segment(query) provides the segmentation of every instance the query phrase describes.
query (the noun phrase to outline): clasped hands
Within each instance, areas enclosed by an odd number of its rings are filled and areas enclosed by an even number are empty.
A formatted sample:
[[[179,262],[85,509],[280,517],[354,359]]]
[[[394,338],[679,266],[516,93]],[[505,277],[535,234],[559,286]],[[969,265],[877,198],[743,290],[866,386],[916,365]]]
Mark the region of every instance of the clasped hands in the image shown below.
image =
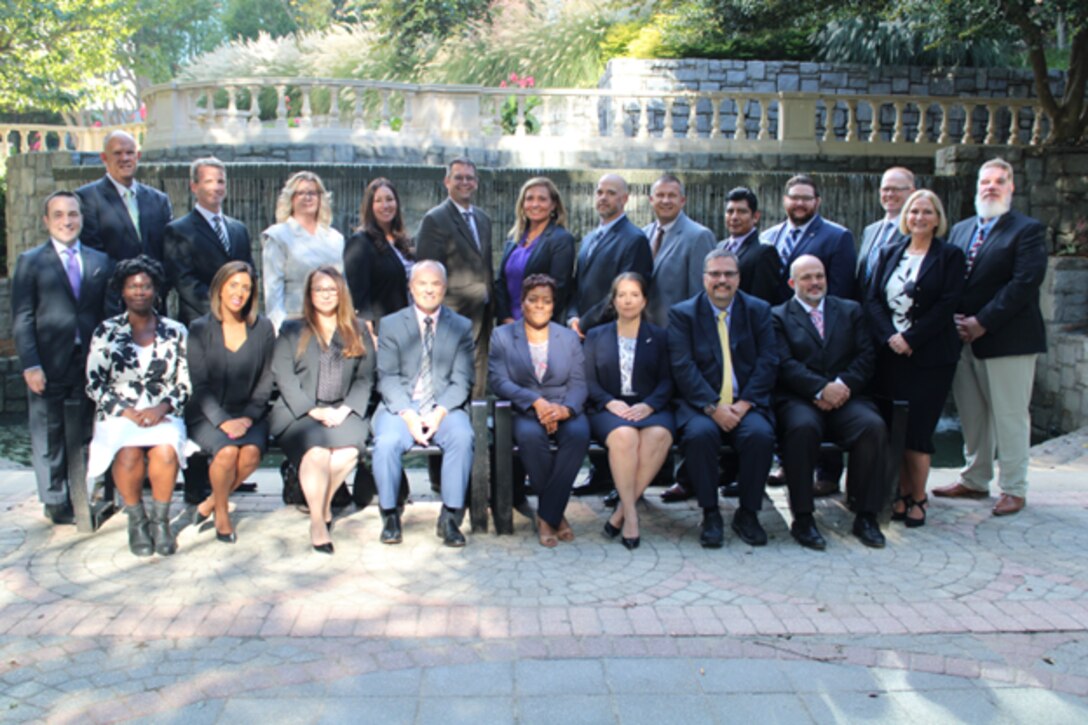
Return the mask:
[[[222,423],[218,426],[231,440],[235,440],[244,436],[253,424],[253,420],[248,417],[240,417],[227,420]]]
[[[165,401],[155,406],[148,408],[139,409],[133,408],[127,408],[122,411],[122,417],[129,419],[137,425],[141,427],[152,427],[161,422],[166,415],[170,413],[171,409],[171,405]]]
[[[954,314],[954,320],[958,334],[961,340],[966,343],[971,343],[981,337],[986,333],[986,329],[978,320],[976,316],[968,316],[961,314]]]
[[[446,409],[441,406],[436,406],[429,413],[422,415],[414,410],[407,408],[399,414],[406,424],[413,439],[421,446],[427,446],[447,413]]]
[[[826,412],[837,409],[846,403],[851,397],[850,387],[837,380],[826,384],[822,390],[819,398],[814,399],[813,403],[820,410]]]
[[[726,432],[730,432],[736,428],[747,413],[753,407],[750,403],[741,399],[730,404],[719,403],[711,417],[720,428]]]
[[[654,412],[653,408],[644,403],[638,403],[633,405],[629,405],[621,400],[615,399],[605,405],[608,411],[625,420],[633,422],[641,421],[649,416]]]
[[[336,427],[342,424],[350,414],[352,412],[351,408],[345,405],[341,405],[334,407],[315,407],[308,412],[309,416],[320,422],[327,427]]]
[[[542,398],[538,398],[533,404],[533,409],[537,416],[538,420],[549,435],[557,431],[559,423],[568,419],[572,416],[571,411],[567,406],[557,403],[552,403]]]

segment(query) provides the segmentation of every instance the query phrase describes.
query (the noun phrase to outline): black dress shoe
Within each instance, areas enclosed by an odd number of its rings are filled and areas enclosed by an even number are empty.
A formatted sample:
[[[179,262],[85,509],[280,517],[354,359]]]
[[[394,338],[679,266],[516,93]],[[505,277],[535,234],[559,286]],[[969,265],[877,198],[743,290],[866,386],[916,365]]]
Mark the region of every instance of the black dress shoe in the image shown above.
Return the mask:
[[[621,532],[621,528],[613,526],[609,520],[606,520],[604,524],[603,531],[604,536],[614,540]]]
[[[323,544],[314,544],[313,549],[315,552],[330,555],[334,554],[334,547],[332,542],[328,542]]]
[[[779,487],[787,485],[786,476],[784,470],[781,466],[778,466],[769,473],[766,484],[769,487]]]
[[[402,531],[400,517],[398,510],[394,508],[390,510],[382,510],[383,528],[380,537],[381,544],[398,544],[402,542]]]
[[[719,548],[723,545],[724,537],[724,524],[720,511],[716,509],[704,511],[703,519],[701,524],[700,543],[704,548]]]
[[[640,544],[640,537],[636,537],[631,538],[623,537],[621,539],[623,546],[629,550],[633,550],[638,548]]]
[[[790,530],[792,536],[803,547],[816,550],[825,550],[827,545],[826,541],[817,528],[814,520],[811,514],[799,515],[792,524]]]
[[[456,512],[443,506],[443,508],[436,523],[436,535],[443,539],[443,544],[448,547],[457,548],[466,546],[466,540],[458,526]]]
[[[666,503],[673,503],[685,501],[693,497],[693,492],[678,483],[674,483],[661,494],[661,500]]]
[[[216,534],[216,538],[219,542],[233,544],[237,541],[236,533],[232,531],[232,532],[224,534],[217,531]]]
[[[738,482],[734,481],[721,485],[719,489],[720,495],[723,497],[728,497],[739,498],[740,494],[740,486]]]
[[[620,498],[617,490],[613,489],[602,500],[603,505],[609,508],[616,508],[616,507],[620,501]]]
[[[74,512],[70,503],[66,502],[59,504],[44,504],[44,514],[52,523],[60,525],[67,525],[75,523]]]
[[[732,529],[744,543],[754,547],[767,545],[767,534],[761,525],[755,512],[740,508],[735,512],[732,522]]]
[[[838,480],[816,480],[813,485],[813,497],[825,497],[837,494],[841,491]]]
[[[874,514],[868,513],[859,513],[855,518],[852,529],[854,536],[866,546],[872,548],[884,548],[886,542],[885,538],[880,529]]]

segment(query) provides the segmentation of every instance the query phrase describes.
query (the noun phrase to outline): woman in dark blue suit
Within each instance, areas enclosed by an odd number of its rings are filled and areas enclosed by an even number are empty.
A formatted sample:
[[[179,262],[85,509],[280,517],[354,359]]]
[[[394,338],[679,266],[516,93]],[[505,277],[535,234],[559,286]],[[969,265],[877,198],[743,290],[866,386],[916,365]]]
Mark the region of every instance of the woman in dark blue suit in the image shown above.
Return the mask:
[[[538,496],[537,528],[541,546],[552,548],[560,541],[573,541],[574,534],[564,515],[574,481],[588,450],[590,430],[583,408],[587,395],[582,345],[575,332],[551,321],[556,303],[556,282],[546,275],[531,275],[524,280],[521,292],[522,321],[509,323],[494,330],[490,338],[489,378],[493,391],[501,398],[510,400],[514,409],[513,433],[533,490]],[[555,453],[550,450],[550,437],[559,445]]]
[[[529,180],[522,186],[516,205],[516,220],[505,246],[495,287],[496,317],[501,325],[521,319],[519,304],[523,278],[536,274],[546,274],[555,281],[556,288],[553,320],[562,324],[561,316],[566,308],[569,286],[574,266],[575,240],[565,227],[567,223],[567,214],[556,184],[546,177],[536,177]]]
[[[664,330],[643,319],[647,301],[645,279],[637,273],[629,272],[616,276],[609,299],[617,317],[616,321],[591,329],[587,334],[584,349],[590,405],[590,425],[595,438],[604,442],[609,452],[609,464],[621,503],[604,526],[605,535],[613,539],[622,533],[621,542],[629,549],[637,548],[640,540],[636,502],[655,477],[668,454],[675,432],[675,422],[668,406],[672,392],[667,336]]]
[[[962,250],[941,240],[947,229],[947,219],[941,201],[932,191],[922,189],[912,193],[903,207],[899,230],[910,238],[883,250],[872,279],[865,307],[878,353],[875,386],[880,395],[909,402],[906,448],[901,466],[899,498],[893,503],[892,518],[917,528],[925,524],[927,503],[926,488],[933,448],[932,437],[949,392],[959,357],[961,345],[953,319],[965,282],[965,258]]]

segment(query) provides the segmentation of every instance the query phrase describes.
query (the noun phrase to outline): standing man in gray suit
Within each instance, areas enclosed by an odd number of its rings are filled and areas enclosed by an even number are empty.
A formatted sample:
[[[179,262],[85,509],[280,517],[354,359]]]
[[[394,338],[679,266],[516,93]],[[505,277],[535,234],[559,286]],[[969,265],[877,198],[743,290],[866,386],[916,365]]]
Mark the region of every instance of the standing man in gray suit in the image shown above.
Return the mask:
[[[902,208],[910,194],[915,191],[914,173],[904,167],[893,167],[886,170],[882,177],[880,189],[880,203],[885,212],[884,218],[869,225],[863,230],[861,246],[858,253],[856,291],[860,298],[864,300],[871,275],[877,264],[881,251],[905,237],[900,230],[900,216]]]
[[[447,305],[455,312],[472,321],[475,348],[475,381],[473,397],[482,398],[486,392],[488,348],[494,297],[494,277],[492,260],[491,223],[489,216],[471,203],[479,185],[476,164],[468,158],[457,158],[449,163],[444,181],[448,194],[446,201],[427,212],[420,225],[416,238],[418,260],[432,259],[443,264],[448,276]]]
[[[438,262],[428,259],[414,264],[409,285],[414,304],[381,319],[378,354],[378,386],[382,399],[374,417],[375,443],[373,457],[373,471],[378,491],[383,523],[381,542],[388,544],[401,543],[402,533],[396,494],[401,481],[402,455],[414,444],[439,446],[442,450],[441,496],[443,504],[436,530],[446,546],[463,547],[466,540],[458,528],[472,466],[474,434],[466,408],[473,385],[473,346],[471,321],[442,305],[447,285],[446,269]]]
[[[669,307],[702,292],[702,262],[708,252],[714,248],[716,241],[712,231],[689,218],[684,211],[686,196],[683,183],[673,174],[665,174],[651,185],[650,203],[656,220],[642,229],[650,243],[653,260],[652,280],[647,311],[650,321],[662,327],[667,326]]]

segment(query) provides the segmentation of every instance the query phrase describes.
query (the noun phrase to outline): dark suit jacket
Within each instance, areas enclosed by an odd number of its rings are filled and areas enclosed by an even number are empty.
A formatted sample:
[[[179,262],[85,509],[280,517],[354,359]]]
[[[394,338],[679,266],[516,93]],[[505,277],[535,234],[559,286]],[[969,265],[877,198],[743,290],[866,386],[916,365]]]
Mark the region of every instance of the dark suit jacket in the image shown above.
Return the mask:
[[[16,263],[11,294],[13,314],[13,331],[22,370],[40,366],[47,380],[60,378],[63,372],[74,366],[83,370],[85,359],[74,359],[76,334],[78,329],[83,351],[88,350],[95,329],[106,316],[107,287],[113,272],[113,261],[105,254],[81,244],[82,272],[80,298],[76,300],[60,257],[56,253],[50,240],[19,255]]]
[[[916,279],[913,303],[908,315],[912,326],[902,335],[912,348],[911,363],[919,367],[932,367],[953,364],[959,359],[961,344],[953,320],[964,286],[965,256],[960,249],[935,238],[923,260]],[[886,247],[881,254],[868,289],[865,311],[875,346],[882,349],[896,332],[885,292],[888,283],[909,245],[908,237]]]
[[[448,200],[428,211],[421,222],[416,238],[418,260],[434,259],[446,266],[448,281],[445,303],[456,312],[472,320],[475,335],[488,313],[487,300],[494,301],[494,292],[490,219],[479,207],[472,206],[480,243],[478,248],[470,229],[453,200]]]
[[[409,305],[407,278],[404,266],[391,245],[382,238],[377,246],[367,232],[361,231],[352,235],[345,243],[343,257],[345,276],[357,314],[367,320],[376,322],[386,315],[400,310]]]
[[[797,257],[807,254],[816,256],[823,262],[828,282],[827,294],[845,299],[853,298],[856,272],[857,254],[852,233],[843,226],[824,219],[817,213],[792,251],[786,265],[780,267],[778,291],[778,302],[783,302],[793,296],[788,284],[789,266]],[[772,244],[778,248],[788,234],[789,226],[787,222],[783,222],[762,233],[761,241]]]
[[[217,234],[209,223],[198,210],[194,209],[189,214],[167,225],[165,233],[165,248],[167,269],[172,285],[177,291],[179,299],[179,320],[186,324],[209,312],[209,286],[215,274],[224,263],[234,260],[244,261],[253,266],[249,233],[244,225],[238,220],[222,215],[231,245],[231,252],[228,256]]]
[[[563,322],[573,276],[575,243],[573,236],[564,228],[552,222],[535,242],[527,260],[524,277],[540,273],[549,275],[556,281],[558,290],[553,317],[556,322]],[[512,299],[507,289],[506,268],[508,260],[520,240],[508,239],[505,245],[495,285],[496,319],[500,323],[512,317],[512,310],[520,304],[520,297]]]
[[[274,403],[270,413],[270,433],[278,436],[293,422],[308,414],[317,404],[317,387],[320,364],[320,344],[315,336],[311,336],[302,356],[296,357],[299,341],[306,324],[301,318],[284,321],[274,346],[272,369],[276,388],[280,394]],[[376,364],[376,355],[361,319],[359,323],[366,355],[358,358],[345,358],[342,375],[343,404],[349,406],[356,415],[365,419],[370,399]]]
[[[646,235],[624,215],[611,226],[605,236],[592,245],[591,254],[587,254],[587,243],[598,230],[592,232],[584,237],[578,254],[574,288],[565,319],[579,318],[582,333],[605,321],[609,305],[609,292],[614,278],[620,273],[630,271],[639,272],[649,284],[653,276],[653,257]]]
[[[134,181],[139,211],[140,227],[138,235],[125,205],[112,181],[106,175],[100,179],[78,188],[76,192],[82,202],[83,226],[80,240],[86,245],[104,252],[115,261],[133,258],[141,254],[146,254],[161,262],[164,258],[164,238],[165,226],[174,218],[169,197],[160,191]]]
[[[1000,356],[1042,353],[1046,351],[1045,329],[1039,305],[1039,290],[1046,272],[1047,258],[1044,226],[1037,220],[1011,210],[996,222],[976,257],[972,270],[966,282],[957,312],[976,317],[987,333],[972,343],[972,351],[980,359]],[[966,253],[975,235],[977,216],[958,223],[951,232],[949,242]]]
[[[671,368],[676,389],[677,423],[682,426],[695,415],[701,415],[705,406],[718,403],[723,373],[722,352],[711,303],[705,292],[670,309],[668,333]],[[771,398],[778,365],[777,347],[769,304],[738,290],[734,298],[730,322],[730,346],[732,363],[738,386],[734,399],[747,401],[770,417]]]
[[[643,319],[636,342],[632,381],[636,398],[656,411],[664,410],[671,400],[673,386],[669,364],[668,341],[665,330]],[[591,411],[596,412],[603,410],[608,403],[621,397],[621,377],[620,373],[617,322],[613,322],[596,327],[587,334],[584,346],[587,384]]]
[[[827,383],[840,379],[850,389],[852,397],[859,396],[871,380],[875,363],[875,353],[861,305],[855,301],[826,296],[824,302],[824,337],[820,336],[807,310],[794,298],[772,309],[772,313],[778,347],[779,365],[776,390],[778,398],[795,398],[811,403]]]
[[[378,388],[382,398],[382,406],[395,416],[406,409],[418,409],[412,398],[412,392],[422,365],[422,341],[414,304],[381,319],[377,361],[378,369]],[[463,408],[469,400],[474,381],[474,347],[471,321],[443,305],[438,315],[432,358],[432,369],[436,403],[449,411]]]
[[[742,242],[736,253],[740,272],[740,290],[772,304],[777,300],[779,293],[779,280],[780,260],[774,247],[760,242],[758,229],[753,229]],[[725,239],[719,243],[718,248],[725,248],[729,240]]]
[[[867,263],[868,257],[887,220],[882,219],[866,226],[863,231],[861,243],[857,259],[857,274],[855,284],[855,292],[864,304],[867,294],[868,283],[872,278],[876,264],[879,260],[879,252],[874,264],[874,270],[867,270]],[[891,233],[883,245],[885,249],[903,241],[910,239],[896,228]]]
[[[715,247],[716,241],[712,232],[704,226],[692,220],[682,210],[665,238],[656,258],[651,255],[653,267],[648,304],[647,313],[649,319],[659,326],[667,325],[668,311],[672,305],[696,295],[703,290],[702,277],[702,267],[705,256]],[[656,234],[657,225],[655,221],[642,229],[649,240]]]
[[[221,323],[209,314],[195,319],[190,326],[187,353],[192,394],[186,408],[187,421],[201,416],[217,427],[233,417],[223,406],[229,385],[239,385],[249,392],[249,401],[241,416],[257,421],[265,417],[273,386],[271,365],[275,341],[275,332],[270,320],[260,315],[252,326],[248,326],[246,345],[254,345],[257,349],[254,355],[262,364],[245,371],[245,380],[227,377],[227,353]]]
[[[579,415],[583,410],[587,396],[584,359],[581,340],[574,331],[553,322],[549,324],[548,367],[542,381],[538,381],[534,373],[523,320],[503,325],[493,330],[490,340],[488,367],[491,388],[499,398],[510,400],[514,408],[523,413],[529,412],[534,402],[541,397],[552,403],[558,403],[570,408],[574,415]]]

